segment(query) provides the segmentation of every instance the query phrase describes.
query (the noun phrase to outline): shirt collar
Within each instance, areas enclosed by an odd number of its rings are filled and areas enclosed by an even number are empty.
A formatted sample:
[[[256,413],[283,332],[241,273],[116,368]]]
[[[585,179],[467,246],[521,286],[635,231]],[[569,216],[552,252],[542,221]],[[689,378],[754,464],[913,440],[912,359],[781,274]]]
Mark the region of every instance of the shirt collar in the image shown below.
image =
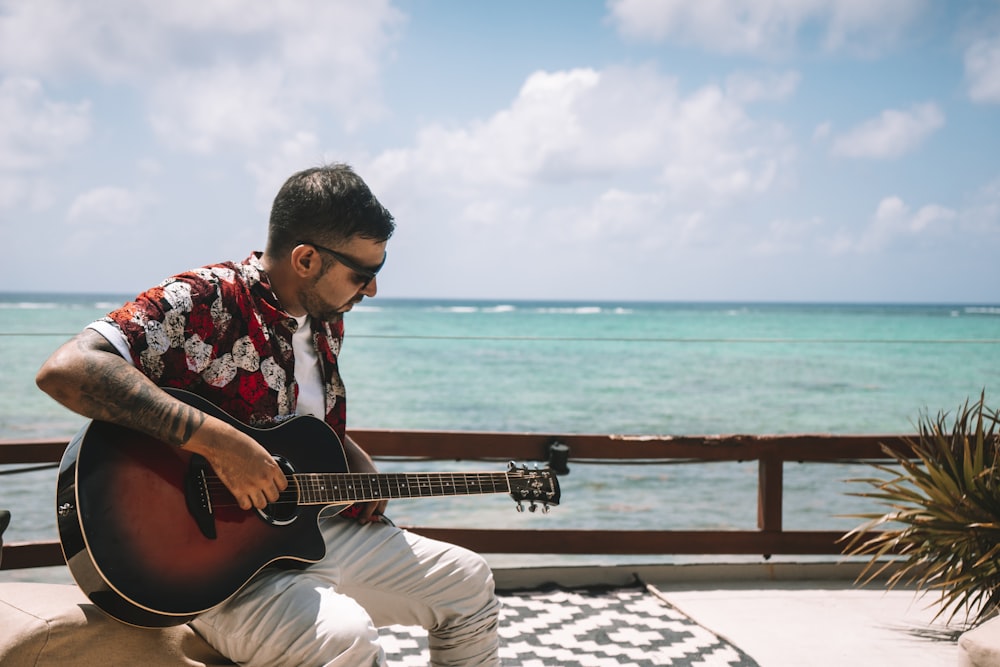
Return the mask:
[[[251,293],[260,304],[260,309],[266,322],[270,324],[282,320],[292,320],[291,316],[282,308],[278,299],[271,286],[270,279],[261,261],[262,253],[259,251],[255,251],[241,263],[240,267]]]

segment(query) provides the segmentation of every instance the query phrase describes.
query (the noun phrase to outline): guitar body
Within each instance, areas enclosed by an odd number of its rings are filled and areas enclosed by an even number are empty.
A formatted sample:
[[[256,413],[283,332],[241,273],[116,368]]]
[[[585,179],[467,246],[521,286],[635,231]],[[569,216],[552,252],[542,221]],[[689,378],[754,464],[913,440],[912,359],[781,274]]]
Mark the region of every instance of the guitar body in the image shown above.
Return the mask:
[[[94,421],[80,431],[62,456],[57,487],[58,527],[64,555],[74,579],[94,604],[124,623],[145,627],[165,627],[183,623],[227,600],[266,565],[302,566],[322,559],[326,549],[317,523],[323,505],[297,504],[298,491],[291,484],[283,495],[292,499],[262,511],[242,511],[216,478],[200,484],[199,470],[211,471],[200,458],[178,448],[107,422]],[[177,397],[251,435],[291,471],[348,472],[341,441],[326,423],[311,417],[296,417],[272,429],[256,429],[242,424],[212,404],[189,392],[170,390]],[[199,512],[197,505],[198,488],[209,491]]]

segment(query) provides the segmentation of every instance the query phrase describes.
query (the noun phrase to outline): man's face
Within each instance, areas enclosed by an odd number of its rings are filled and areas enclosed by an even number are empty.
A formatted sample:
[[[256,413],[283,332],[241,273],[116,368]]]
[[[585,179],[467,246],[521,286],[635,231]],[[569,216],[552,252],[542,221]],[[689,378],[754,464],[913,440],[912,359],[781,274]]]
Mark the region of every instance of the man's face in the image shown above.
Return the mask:
[[[299,295],[300,302],[311,317],[326,320],[336,315],[350,310],[365,297],[374,297],[377,292],[377,279],[374,275],[384,262],[386,255],[386,242],[355,237],[350,241],[335,248],[328,248],[312,245],[320,261],[320,255],[326,255],[327,270],[321,273],[307,286],[302,289]]]

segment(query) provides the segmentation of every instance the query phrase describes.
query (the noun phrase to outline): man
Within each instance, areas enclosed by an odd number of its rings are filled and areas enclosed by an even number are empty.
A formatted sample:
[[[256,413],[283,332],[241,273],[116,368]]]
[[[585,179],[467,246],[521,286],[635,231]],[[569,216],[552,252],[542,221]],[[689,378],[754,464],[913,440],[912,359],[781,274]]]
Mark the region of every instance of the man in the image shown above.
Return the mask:
[[[203,396],[245,423],[266,427],[299,413],[322,417],[341,437],[351,472],[375,471],[371,458],[345,432],[345,393],[336,364],[343,335],[343,313],[377,292],[377,273],[384,263],[395,220],[348,165],[336,164],[295,173],[281,188],[272,207],[266,249],[239,263],[227,262],[182,273],[149,290],[84,330],[50,356],[37,375],[38,386],[65,406],[89,418],[118,423],[204,457],[245,511],[275,501],[288,482],[269,452],[240,430],[171,396],[160,387],[180,387]],[[327,547],[326,559],[303,570],[266,569],[228,601],[196,618],[192,626],[225,656],[244,665],[340,665],[351,667],[385,664],[375,628],[392,624],[420,625],[428,630],[432,665],[498,665],[497,608],[491,573],[483,558],[464,549],[403,532],[381,518],[386,501],[366,503],[320,524]]]

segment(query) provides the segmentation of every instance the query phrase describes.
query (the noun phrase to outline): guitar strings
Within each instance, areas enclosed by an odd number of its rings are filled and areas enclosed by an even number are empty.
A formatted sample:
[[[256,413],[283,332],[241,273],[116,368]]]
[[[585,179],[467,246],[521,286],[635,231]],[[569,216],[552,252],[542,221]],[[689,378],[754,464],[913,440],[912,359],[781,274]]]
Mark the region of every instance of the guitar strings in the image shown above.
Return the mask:
[[[330,505],[393,499],[414,498],[433,496],[490,494],[510,491],[509,480],[515,478],[538,477],[538,472],[515,470],[504,472],[440,473],[377,473],[373,481],[372,475],[364,473],[292,473],[290,484],[271,505],[325,504]],[[205,489],[212,499],[214,507],[233,507],[239,505],[216,473],[204,473]],[[341,497],[302,502],[301,496],[334,493]],[[405,494],[393,495],[392,488],[408,490]],[[233,502],[219,501],[219,496],[225,496]],[[388,495],[381,493],[384,485],[380,482],[385,482]],[[375,487],[379,488],[380,494],[375,495]],[[363,493],[367,487],[369,494]]]

